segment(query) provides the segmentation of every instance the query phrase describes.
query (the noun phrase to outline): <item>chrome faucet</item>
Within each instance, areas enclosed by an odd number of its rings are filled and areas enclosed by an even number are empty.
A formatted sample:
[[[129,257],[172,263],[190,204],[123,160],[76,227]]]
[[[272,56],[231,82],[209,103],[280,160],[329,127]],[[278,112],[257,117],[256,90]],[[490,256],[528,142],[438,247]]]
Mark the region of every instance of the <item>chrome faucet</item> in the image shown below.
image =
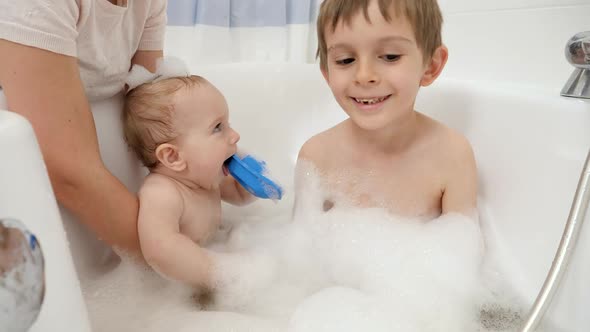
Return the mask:
[[[543,285],[524,323],[519,332],[531,332],[536,331],[559,287],[565,274],[578,240],[586,214],[590,208],[590,152],[589,150],[582,170],[574,198],[561,240],[550,269]],[[575,34],[567,43],[565,51],[567,60],[576,68],[561,92],[562,96],[584,99],[590,99],[590,31]]]
[[[576,68],[565,85],[560,94],[565,97],[584,98],[590,99],[590,31],[575,34],[566,44],[565,53],[567,60]]]

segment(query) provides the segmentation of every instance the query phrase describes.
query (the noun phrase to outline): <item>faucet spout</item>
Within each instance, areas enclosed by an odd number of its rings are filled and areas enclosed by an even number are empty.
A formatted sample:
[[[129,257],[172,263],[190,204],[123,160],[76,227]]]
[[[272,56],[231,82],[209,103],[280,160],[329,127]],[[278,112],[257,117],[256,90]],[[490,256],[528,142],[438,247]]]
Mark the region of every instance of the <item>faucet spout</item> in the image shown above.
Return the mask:
[[[566,83],[561,92],[562,96],[568,97],[590,99],[590,31],[575,34],[567,43],[565,49],[565,54],[568,61],[576,68]]]

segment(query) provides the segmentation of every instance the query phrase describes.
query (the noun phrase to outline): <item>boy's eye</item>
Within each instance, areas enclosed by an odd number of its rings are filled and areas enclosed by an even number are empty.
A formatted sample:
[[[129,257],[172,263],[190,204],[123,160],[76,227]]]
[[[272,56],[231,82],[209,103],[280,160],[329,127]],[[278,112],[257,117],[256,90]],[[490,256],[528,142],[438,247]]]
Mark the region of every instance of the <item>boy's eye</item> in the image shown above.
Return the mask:
[[[213,132],[218,132],[222,131],[223,127],[223,124],[222,123],[218,123],[214,128]]]
[[[381,57],[388,62],[392,62],[396,61],[401,57],[400,55],[392,54],[387,54]]]
[[[356,60],[353,58],[348,58],[344,59],[338,60],[335,61],[337,65],[347,65],[354,62]]]

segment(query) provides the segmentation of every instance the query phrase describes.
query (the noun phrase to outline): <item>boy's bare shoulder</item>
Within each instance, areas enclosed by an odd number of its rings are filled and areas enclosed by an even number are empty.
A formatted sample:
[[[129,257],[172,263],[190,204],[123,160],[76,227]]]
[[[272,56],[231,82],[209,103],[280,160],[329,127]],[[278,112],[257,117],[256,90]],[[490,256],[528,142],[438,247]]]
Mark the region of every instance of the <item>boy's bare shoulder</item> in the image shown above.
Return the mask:
[[[428,140],[428,154],[432,159],[433,164],[436,164],[438,169],[444,174],[445,182],[452,181],[453,178],[462,177],[470,178],[470,181],[475,181],[477,174],[475,158],[471,144],[465,135],[458,131],[434,119],[425,116],[428,128],[427,132]]]
[[[341,124],[339,124],[315,135],[310,138],[304,143],[299,152],[298,159],[309,161],[321,168],[329,160],[332,154],[340,136],[341,128],[340,130]]]
[[[432,143],[428,149],[432,153],[426,154],[433,158],[430,162],[434,165],[439,172],[442,188],[442,213],[457,212],[470,216],[474,211],[477,206],[477,195],[478,189],[477,168],[473,150],[470,143],[466,137],[458,131],[447,126],[432,119],[431,136],[428,141]]]
[[[474,156],[472,147],[468,139],[460,132],[440,122],[425,115],[423,115],[428,128],[427,132],[427,136],[429,136],[430,146],[434,155],[444,164],[450,163],[448,166],[455,167],[457,163],[472,163]]]

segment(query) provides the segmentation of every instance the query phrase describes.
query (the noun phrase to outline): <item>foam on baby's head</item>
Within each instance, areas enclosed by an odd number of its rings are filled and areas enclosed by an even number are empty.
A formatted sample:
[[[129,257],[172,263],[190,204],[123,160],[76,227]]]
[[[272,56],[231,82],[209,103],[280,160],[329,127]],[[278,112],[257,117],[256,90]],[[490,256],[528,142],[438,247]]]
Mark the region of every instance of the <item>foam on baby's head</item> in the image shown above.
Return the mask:
[[[156,68],[154,72],[149,71],[143,66],[136,64],[133,65],[127,77],[125,82],[128,88],[128,92],[143,84],[156,83],[156,82],[170,78],[187,77],[191,76],[190,72],[186,64],[181,59],[173,57],[165,57],[163,58],[159,58],[156,63]]]

